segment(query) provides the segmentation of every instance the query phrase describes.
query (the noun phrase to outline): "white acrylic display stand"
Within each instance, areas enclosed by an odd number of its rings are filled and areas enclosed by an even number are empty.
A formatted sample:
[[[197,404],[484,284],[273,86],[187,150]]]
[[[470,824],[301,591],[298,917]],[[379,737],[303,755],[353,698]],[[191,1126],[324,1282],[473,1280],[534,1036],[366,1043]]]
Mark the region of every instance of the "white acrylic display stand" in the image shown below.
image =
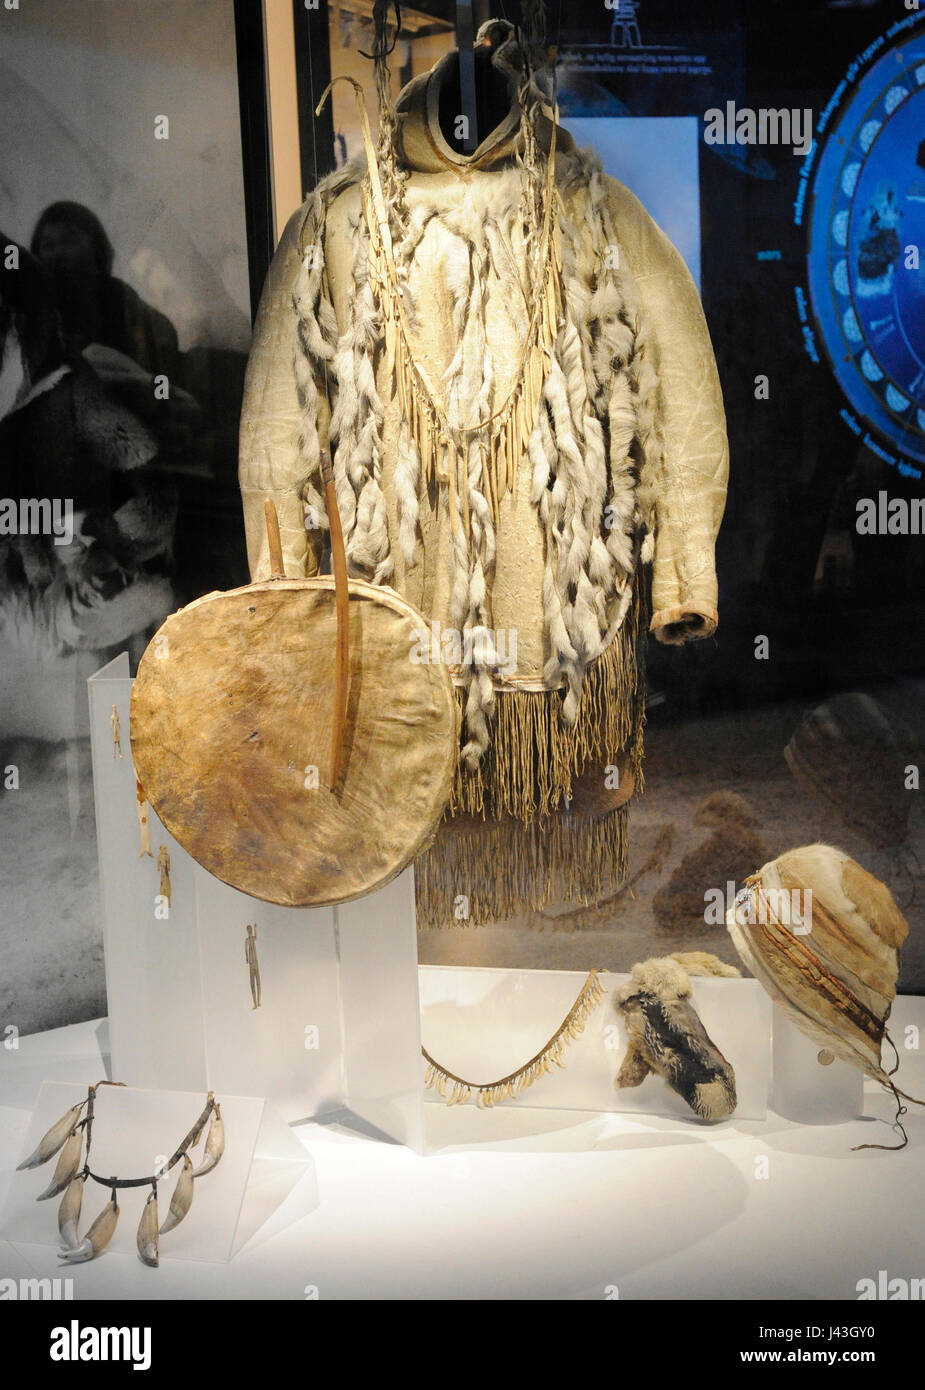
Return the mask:
[[[422,967],[420,989],[424,1045],[436,1062],[468,1080],[488,1083],[517,1068],[543,1047],[570,1011],[586,977],[585,972],[438,967]],[[559,1067],[517,1095],[516,1107],[640,1113],[696,1120],[690,1108],[660,1077],[650,1074],[639,1087],[615,1089],[614,1082],[627,1046],[622,1017],[612,1003],[614,991],[630,977],[610,972],[601,977],[607,994],[587,1019],[581,1036],[568,1042]],[[709,1036],[735,1069],[737,1098],[736,1118],[763,1119],[766,1114],[769,1083],[771,1000],[754,979],[692,978],[692,1002]],[[435,1091],[426,1092],[427,1099],[444,1102]]]
[[[131,676],[124,653],[88,681],[113,1078],[142,1087],[264,1095],[288,1123],[347,1107],[392,1137],[415,1148],[422,1144],[416,930],[410,869],[373,897],[339,907],[308,910],[276,907],[234,891],[198,866],[148,811],[152,857],[141,857],[130,739]],[[246,924],[257,923],[263,1006],[253,1009],[244,952]],[[168,920],[157,917],[160,877],[155,860],[161,843],[169,850],[172,897]],[[123,758],[113,757],[112,705],[119,713]]]
[[[779,1007],[774,1007],[772,1021],[772,1046],[773,1068],[772,1108],[781,1116],[805,1124],[840,1124],[854,1119],[864,1114],[863,1072],[838,1059],[825,1067],[818,1062],[820,1044],[811,1040],[796,1027]]]
[[[440,1099],[423,1088],[422,1032],[428,1051],[442,1066],[475,1082],[489,1082],[520,1066],[543,1046],[571,1008],[585,976],[580,972],[418,967],[413,878],[410,868],[380,892],[334,909],[285,909],[257,901],[224,885],[194,863],[149,810],[152,858],[141,858],[130,740],[131,678],[124,653],[89,680],[91,726],[113,1076],[148,1088],[264,1095],[289,1123],[346,1108],[384,1134],[422,1153],[428,1148],[423,1099]],[[655,1075],[635,1089],[613,1089],[626,1044],[623,1024],[609,997],[626,976],[607,975],[607,996],[563,1055],[564,1065],[517,1095],[516,1108],[630,1112],[693,1119],[688,1106]],[[754,980],[693,979],[693,1002],[710,1037],[735,1068],[739,1119],[764,1118],[770,1089],[770,1000]],[[862,1078],[840,1062],[821,1068],[811,1045],[775,1010],[775,1109],[785,1115],[832,1123],[862,1113]],[[257,922],[263,1004],[252,1009],[244,952],[245,926]],[[161,883],[155,861],[161,843],[170,852],[172,896],[169,920],[158,920],[155,909]],[[111,714],[114,704],[120,717],[123,758],[113,757]]]
[[[294,1134],[264,1100],[219,1094],[227,1145],[218,1166],[195,1182],[192,1208],[179,1226],[161,1238],[160,1257],[225,1263],[278,1208],[298,1182],[307,1179],[306,1211],[319,1205],[312,1160]],[[106,1086],[97,1091],[90,1162],[94,1173],[129,1178],[152,1174],[156,1163],[170,1156],[203,1111],[205,1092],[155,1091]],[[40,1167],[13,1174],[0,1230],[7,1241],[52,1246],[59,1245],[57,1215],[61,1197],[35,1201],[53,1178],[56,1157]],[[41,1137],[71,1106],[86,1098],[88,1088],[79,1084],[46,1082],[42,1085],[22,1150],[23,1159],[35,1149]],[[119,1221],[108,1251],[137,1254],[135,1242],[140,1215],[150,1187],[118,1190]],[[82,1234],[109,1199],[108,1190],[88,1179],[83,1190]],[[159,1218],[164,1221],[179,1171],[179,1164],[158,1183]],[[191,1155],[197,1167],[202,1145]]]

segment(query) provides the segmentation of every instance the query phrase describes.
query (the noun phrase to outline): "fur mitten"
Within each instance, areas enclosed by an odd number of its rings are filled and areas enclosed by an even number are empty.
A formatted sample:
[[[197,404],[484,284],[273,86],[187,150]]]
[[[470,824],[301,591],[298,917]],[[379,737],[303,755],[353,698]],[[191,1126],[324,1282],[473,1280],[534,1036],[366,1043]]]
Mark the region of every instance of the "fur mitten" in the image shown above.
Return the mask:
[[[639,1086],[651,1070],[657,1073],[678,1093],[698,1116],[714,1122],[731,1114],[736,1106],[735,1076],[732,1067],[712,1042],[690,1000],[690,974],[739,975],[739,971],[702,952],[652,959],[634,966],[629,981],[617,990],[614,1002],[623,1015],[629,1044],[615,1083],[616,1088]]]

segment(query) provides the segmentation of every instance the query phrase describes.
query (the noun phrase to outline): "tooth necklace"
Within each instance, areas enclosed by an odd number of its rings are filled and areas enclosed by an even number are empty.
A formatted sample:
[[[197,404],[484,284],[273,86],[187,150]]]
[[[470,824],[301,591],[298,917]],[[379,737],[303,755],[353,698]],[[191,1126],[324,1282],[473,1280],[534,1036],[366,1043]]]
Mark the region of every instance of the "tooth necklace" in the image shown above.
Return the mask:
[[[120,1211],[116,1194],[118,1189],[150,1187],[135,1239],[142,1262],[156,1268],[159,1263],[159,1236],[175,1228],[191,1209],[194,1181],[216,1167],[224,1152],[225,1136],[220,1107],[210,1090],[204,1110],[159,1173],[139,1178],[103,1177],[89,1167],[96,1094],[101,1086],[125,1084],[102,1081],[88,1088],[87,1099],[71,1107],[43,1136],[34,1152],[17,1166],[17,1171],[37,1168],[59,1153],[53,1179],[36,1200],[42,1201],[64,1192],[57,1216],[62,1247],[59,1257],[69,1265],[89,1261],[103,1252],[114,1234]],[[110,1199],[92,1223],[82,1240],[78,1232],[84,1186],[87,1178],[110,1190]],[[167,1218],[158,1225],[157,1184],[181,1159],[183,1165],[171,1198]],[[189,1152],[200,1141],[206,1122],[210,1121],[202,1162],[194,1171]],[[85,1138],[86,1152],[81,1169]]]
[[[568,1044],[583,1032],[587,1020],[599,1004],[604,994],[604,986],[600,977],[603,972],[594,967],[589,973],[571,1009],[560,1026],[541,1050],[515,1071],[497,1080],[483,1083],[466,1080],[440,1064],[422,1047],[422,1054],[427,1064],[424,1088],[435,1089],[449,1105],[465,1104],[475,1091],[479,1108],[489,1108],[508,1099],[516,1099],[518,1093],[531,1085],[545,1074],[553,1071],[553,1064],[563,1068],[562,1055]],[[452,1086],[451,1094],[447,1095],[447,1086]]]

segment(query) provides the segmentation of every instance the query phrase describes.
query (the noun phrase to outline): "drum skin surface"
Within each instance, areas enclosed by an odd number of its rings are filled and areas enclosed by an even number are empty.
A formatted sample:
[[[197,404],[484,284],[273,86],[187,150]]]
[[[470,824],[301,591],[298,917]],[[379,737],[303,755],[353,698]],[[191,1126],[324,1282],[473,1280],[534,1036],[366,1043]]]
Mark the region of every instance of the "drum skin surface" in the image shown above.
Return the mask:
[[[394,591],[351,579],[349,609],[349,686],[343,765],[337,787],[329,789],[337,627],[333,578],[273,580],[203,597],[168,617],[143,655],[131,695],[131,741],[137,776],[151,805],[174,838],[210,873],[249,896],[288,906],[321,906],[358,898],[388,883],[430,842],[450,794],[458,745],[456,703],[447,666],[412,658],[430,645],[421,641],[423,618]]]

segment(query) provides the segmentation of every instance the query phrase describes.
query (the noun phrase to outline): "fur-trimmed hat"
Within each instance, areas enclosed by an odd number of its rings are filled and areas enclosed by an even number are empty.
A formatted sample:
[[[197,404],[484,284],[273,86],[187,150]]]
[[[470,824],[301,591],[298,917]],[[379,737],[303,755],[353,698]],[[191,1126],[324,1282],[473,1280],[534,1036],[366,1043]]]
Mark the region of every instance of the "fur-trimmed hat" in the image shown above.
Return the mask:
[[[899,968],[899,949],[909,929],[888,888],[841,850],[819,843],[791,850],[766,864],[749,878],[726,917],[727,929],[744,963],[793,1022],[806,1036],[885,1085],[892,1084],[881,1063],[881,1045],[894,996]]]

